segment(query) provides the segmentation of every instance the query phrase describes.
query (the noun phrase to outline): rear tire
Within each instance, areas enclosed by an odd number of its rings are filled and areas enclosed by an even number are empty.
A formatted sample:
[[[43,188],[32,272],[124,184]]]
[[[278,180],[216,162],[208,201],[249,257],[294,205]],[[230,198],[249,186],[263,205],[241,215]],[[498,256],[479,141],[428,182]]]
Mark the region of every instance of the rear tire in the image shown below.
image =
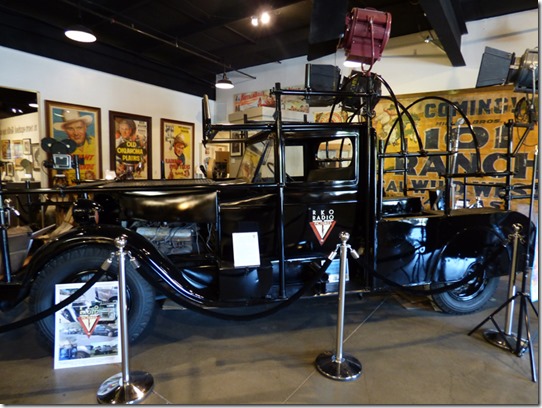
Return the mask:
[[[481,309],[494,295],[499,283],[499,277],[492,277],[488,278],[484,273],[479,277],[475,277],[464,285],[454,290],[442,293],[431,295],[431,299],[432,303],[437,309],[449,314],[468,314],[473,313]],[[430,289],[435,289],[444,285],[442,284],[432,284]],[[473,265],[466,273],[471,273],[475,266]]]
[[[87,282],[98,270],[111,253],[111,249],[95,246],[85,246],[69,250],[55,257],[47,263],[38,275],[32,287],[30,295],[30,312],[35,314],[47,309],[54,305],[55,289],[55,284],[66,283]],[[155,306],[155,290],[132,266],[128,261],[125,265],[126,286],[127,290],[128,328],[129,341],[134,342],[144,331],[153,317]],[[49,345],[54,344],[55,332],[55,319],[53,314],[36,322],[38,330]],[[118,280],[118,261],[116,257],[100,281]]]

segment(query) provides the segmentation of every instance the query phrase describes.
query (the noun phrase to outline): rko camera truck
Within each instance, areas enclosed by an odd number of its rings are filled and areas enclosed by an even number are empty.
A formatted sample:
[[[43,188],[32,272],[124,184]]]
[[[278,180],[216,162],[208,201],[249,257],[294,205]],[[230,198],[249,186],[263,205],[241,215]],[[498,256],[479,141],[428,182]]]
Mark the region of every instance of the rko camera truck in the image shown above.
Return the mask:
[[[536,227],[520,212],[478,205],[475,197],[465,197],[459,209],[452,201],[454,178],[489,176],[477,168],[470,175],[450,172],[454,151],[453,142],[444,151],[426,151],[421,143],[415,152],[388,153],[385,135],[375,134],[373,108],[382,96],[380,90],[383,80],[376,74],[360,74],[346,83],[357,87],[343,87],[338,91],[285,90],[277,83],[271,92],[277,102],[273,121],[211,124],[207,97],[203,97],[203,143],[241,143],[243,153],[237,176],[218,178],[134,180],[128,175],[111,180],[84,182],[69,187],[30,189],[21,194],[73,197],[74,227],[53,239],[41,240],[35,230],[26,236],[27,259],[10,266],[7,216],[11,206],[2,206],[3,271],[0,293],[3,309],[8,309],[29,296],[31,312],[36,314],[53,307],[56,283],[85,282],[102,270],[102,280],[117,280],[118,261],[114,256],[108,269],[102,266],[115,252],[115,238],[126,236],[129,259],[126,263],[129,335],[132,342],[144,331],[161,299],[168,298],[186,308],[226,319],[247,319],[265,316],[303,297],[337,294],[339,259],[326,262],[339,243],[339,233],[349,232],[349,245],[360,255],[359,259],[348,258],[347,291],[351,293],[373,293],[396,289],[424,289],[437,309],[450,313],[469,313],[480,309],[493,296],[500,278],[511,270],[512,249],[507,237],[519,223],[531,242]],[[332,98],[334,104],[351,107],[347,122],[283,121],[282,100],[285,95]],[[425,158],[440,154],[449,170],[441,175],[443,191],[428,190],[414,196],[408,186],[408,157]],[[402,196],[385,196],[383,189],[384,178],[393,173],[405,178]],[[50,315],[36,322],[45,339],[54,339],[54,317]],[[393,130],[401,134],[409,113],[395,101],[401,119]],[[450,112],[472,130],[469,119],[450,101]],[[529,259],[528,251],[521,245],[519,259]],[[399,167],[389,168],[388,162],[398,163]],[[3,189],[4,198],[14,193]],[[41,200],[28,200],[37,206]]]

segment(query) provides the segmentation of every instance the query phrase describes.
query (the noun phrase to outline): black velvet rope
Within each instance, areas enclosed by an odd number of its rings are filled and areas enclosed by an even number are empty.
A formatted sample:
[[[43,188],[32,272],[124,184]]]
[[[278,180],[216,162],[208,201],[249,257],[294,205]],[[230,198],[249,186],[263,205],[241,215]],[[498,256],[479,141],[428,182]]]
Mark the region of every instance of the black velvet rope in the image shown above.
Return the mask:
[[[187,305],[186,302],[179,301],[175,298],[170,296],[170,294],[166,294],[170,299],[183,306],[202,314],[226,320],[239,321],[246,321],[266,317],[283,309],[291,304],[298,299],[321,278],[331,263],[333,258],[329,256],[326,260],[316,272],[314,276],[308,281],[293,295],[287,299],[266,310],[256,313],[241,315],[237,315],[219,312],[213,310]]]
[[[240,321],[244,321],[266,317],[283,309],[297,300],[311,287],[318,282],[333,260],[335,255],[330,255],[316,272],[312,278],[308,281],[293,295],[287,299],[266,310],[252,314],[238,315],[219,312],[213,310],[187,305],[186,302],[179,301],[174,297],[169,294],[166,294],[170,299],[181,305],[206,315],[227,320]],[[55,305],[39,313],[16,322],[0,326],[0,333],[16,329],[35,322],[48,316],[56,312],[71,303],[83,294],[102,277],[105,272],[104,268],[100,268],[89,281],[67,298]],[[478,267],[459,281],[433,289],[426,289],[422,290],[411,287],[401,285],[389,279],[375,271],[370,271],[370,274],[376,277],[392,287],[417,295],[429,295],[442,293],[459,288],[467,283],[474,278],[482,277],[484,268]],[[360,257],[353,257],[362,269],[363,265]]]
[[[71,295],[57,304],[36,314],[12,323],[0,326],[0,333],[2,333],[20,328],[33,323],[46,317],[58,311],[76,300],[88,290],[103,276],[106,271],[102,268],[100,268],[89,281],[88,281],[80,288]]]
[[[419,295],[430,295],[443,293],[452,290],[456,289],[464,285],[474,278],[477,278],[483,276],[483,271],[481,267],[477,267],[475,270],[469,273],[464,277],[460,280],[451,284],[445,285],[441,287],[433,289],[417,289],[413,287],[410,287],[399,284],[389,279],[375,271],[369,272],[372,275],[383,281],[390,286],[394,287],[403,291]],[[360,258],[353,258],[362,268],[363,266]]]

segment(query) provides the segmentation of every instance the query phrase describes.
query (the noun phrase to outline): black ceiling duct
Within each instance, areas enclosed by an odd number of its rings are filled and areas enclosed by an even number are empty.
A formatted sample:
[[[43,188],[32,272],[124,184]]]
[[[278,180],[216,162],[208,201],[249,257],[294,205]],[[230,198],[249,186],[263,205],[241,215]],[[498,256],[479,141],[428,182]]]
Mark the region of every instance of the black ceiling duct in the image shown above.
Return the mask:
[[[313,0],[308,43],[309,43],[308,56],[308,60],[312,60],[318,58],[334,53],[336,50],[339,38],[343,35],[345,26],[345,20],[348,9],[348,0]]]

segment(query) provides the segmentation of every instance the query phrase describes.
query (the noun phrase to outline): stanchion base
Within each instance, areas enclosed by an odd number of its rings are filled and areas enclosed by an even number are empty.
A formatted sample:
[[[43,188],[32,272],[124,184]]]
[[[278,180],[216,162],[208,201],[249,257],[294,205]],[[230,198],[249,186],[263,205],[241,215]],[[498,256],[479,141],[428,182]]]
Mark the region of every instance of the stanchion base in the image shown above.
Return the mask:
[[[147,397],[152,390],[154,385],[154,381],[152,375],[146,372],[141,371],[129,372],[129,381],[123,384],[123,377],[122,373],[116,374],[103,382],[99,388],[97,395],[97,401],[101,404],[128,404],[140,402]]]
[[[315,361],[316,366],[319,372],[325,376],[335,380],[346,381],[356,380],[361,374],[362,370],[362,365],[355,357],[348,355],[343,355],[342,361],[337,361],[337,360],[333,352],[324,352],[317,357]]]
[[[510,334],[502,333],[496,330],[487,330],[483,333],[483,337],[490,343],[496,346],[512,352],[512,353],[516,353],[517,348],[518,344],[518,340],[517,336]],[[516,355],[520,356],[527,350],[529,345],[527,340],[523,339],[520,339],[520,346],[519,351]],[[509,344],[511,348],[507,345]]]

